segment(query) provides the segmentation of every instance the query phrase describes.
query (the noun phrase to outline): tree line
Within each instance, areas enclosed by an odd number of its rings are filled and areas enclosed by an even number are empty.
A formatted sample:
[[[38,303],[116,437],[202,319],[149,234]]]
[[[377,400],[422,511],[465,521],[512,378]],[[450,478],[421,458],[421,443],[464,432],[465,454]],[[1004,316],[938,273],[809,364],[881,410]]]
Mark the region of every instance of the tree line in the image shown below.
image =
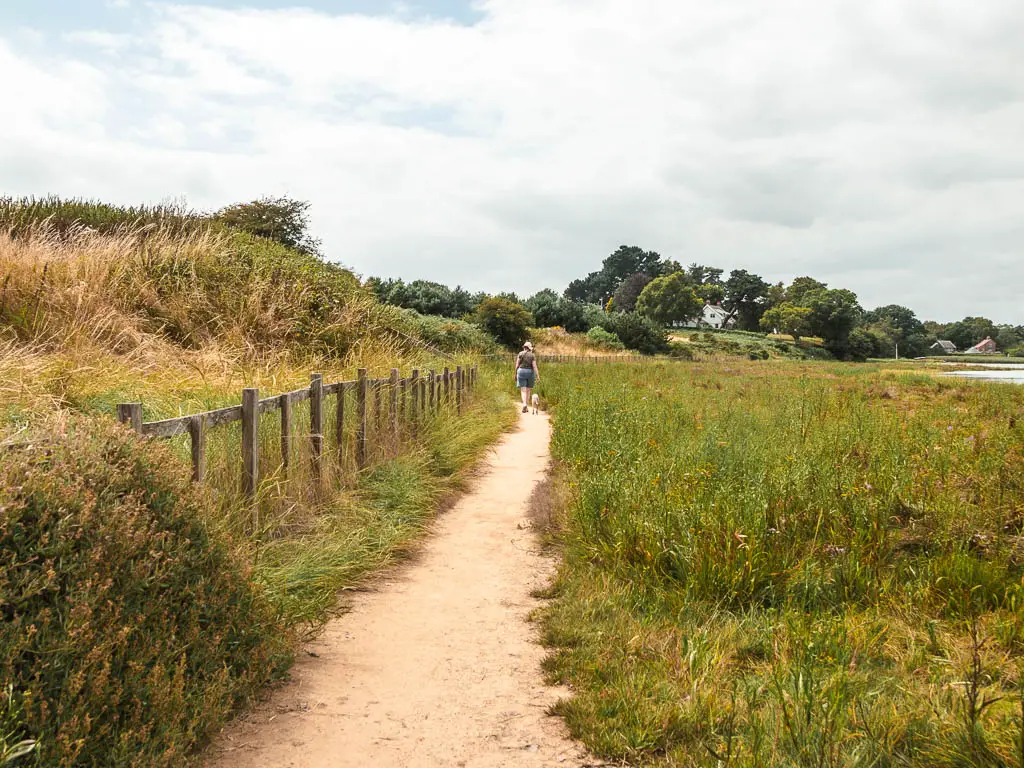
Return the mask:
[[[640,247],[623,245],[603,260],[601,268],[570,282],[562,293],[546,288],[525,299],[508,292],[492,296],[430,281],[371,278],[368,282],[381,301],[428,314],[475,320],[511,347],[524,340],[527,326],[561,327],[570,332],[587,332],[597,328],[615,336],[627,347],[648,352],[662,351],[667,345],[665,327],[699,321],[707,304],[720,305],[738,330],[791,334],[798,343],[803,337],[817,337],[836,358],[854,360],[881,357],[928,355],[938,339],[950,340],[962,351],[990,336],[1004,353],[1024,354],[1024,326],[998,325],[985,317],[967,317],[951,324],[920,320],[910,308],[894,304],[866,310],[851,289],[830,286],[810,276],[800,276],[788,283],[770,283],[746,269],[733,269],[727,276],[723,268],[694,263],[687,266]]]

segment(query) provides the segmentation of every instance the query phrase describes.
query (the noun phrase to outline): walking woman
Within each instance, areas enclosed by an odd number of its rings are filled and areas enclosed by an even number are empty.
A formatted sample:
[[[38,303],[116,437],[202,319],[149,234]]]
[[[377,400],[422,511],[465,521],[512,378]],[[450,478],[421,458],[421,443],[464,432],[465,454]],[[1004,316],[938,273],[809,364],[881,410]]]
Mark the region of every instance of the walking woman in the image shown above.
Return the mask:
[[[528,412],[532,394],[532,390],[539,379],[539,374],[532,343],[528,341],[523,344],[523,349],[516,358],[516,382],[521,391],[522,403],[522,413]]]

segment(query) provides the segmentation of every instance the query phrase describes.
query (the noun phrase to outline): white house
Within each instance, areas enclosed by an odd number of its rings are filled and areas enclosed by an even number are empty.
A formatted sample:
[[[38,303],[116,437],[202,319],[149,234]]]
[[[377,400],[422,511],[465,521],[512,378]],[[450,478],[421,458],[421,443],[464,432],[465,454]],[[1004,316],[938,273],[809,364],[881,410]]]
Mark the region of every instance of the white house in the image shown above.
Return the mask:
[[[935,351],[939,354],[955,354],[957,351],[955,344],[948,340],[939,340],[931,346],[930,349]]]
[[[706,304],[704,307],[700,316],[682,323],[678,323],[676,327],[691,328],[702,328],[725,329],[734,327],[735,323],[735,318],[719,304]]]

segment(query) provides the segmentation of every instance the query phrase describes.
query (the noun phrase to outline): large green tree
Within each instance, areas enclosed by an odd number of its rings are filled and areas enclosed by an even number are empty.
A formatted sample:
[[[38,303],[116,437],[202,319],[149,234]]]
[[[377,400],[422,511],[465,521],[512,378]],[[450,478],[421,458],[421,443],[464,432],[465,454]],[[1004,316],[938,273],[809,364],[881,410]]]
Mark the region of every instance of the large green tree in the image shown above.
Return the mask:
[[[276,241],[288,247],[304,253],[320,255],[321,249],[321,242],[310,235],[308,213],[311,203],[286,197],[263,197],[251,202],[227,206],[216,213],[213,218],[235,229]]]
[[[760,328],[768,333],[777,332],[791,335],[798,343],[801,337],[809,335],[810,329],[810,317],[812,310],[808,307],[798,306],[788,302],[783,302],[765,311],[760,321]]]
[[[566,289],[564,296],[570,300],[595,304],[604,306],[623,282],[636,273],[643,273],[652,278],[663,274],[664,264],[660,255],[653,251],[646,251],[637,246],[622,246],[603,260],[601,270],[589,274],[584,278],[573,280]]]
[[[582,305],[559,296],[556,292],[550,289],[545,289],[531,296],[526,302],[525,306],[533,316],[535,322],[538,327],[550,327],[559,326],[570,332],[584,332],[591,328]]]
[[[849,356],[849,335],[856,326],[862,314],[862,310],[857,300],[856,294],[846,289],[830,289],[822,287],[804,293],[800,305],[812,309],[809,317],[810,333],[823,339],[825,347],[837,357],[844,359]]]
[[[1001,325],[997,327],[997,335],[993,337],[1000,351],[1007,352],[1011,350],[1015,350],[1024,344],[1024,334],[1021,329],[1010,325]]]
[[[770,286],[759,276],[744,270],[733,270],[724,285],[725,289],[724,307],[736,317],[737,327],[742,330],[753,331],[758,330],[761,318],[768,305],[768,294]]]
[[[892,304],[883,306],[864,313],[861,320],[862,327],[875,340],[875,349],[872,356],[895,356],[898,350],[900,356],[910,357],[926,354],[928,348],[934,341],[934,337],[927,332],[923,324],[912,310],[904,306]]]
[[[687,278],[695,285],[723,285],[722,276],[725,270],[695,263],[691,263],[686,269]]]
[[[637,272],[626,278],[617,288],[612,298],[614,310],[622,312],[631,312],[635,310],[637,300],[640,294],[653,278],[645,272]]]
[[[971,316],[947,326],[945,330],[945,338],[953,342],[961,350],[968,349],[988,337],[996,338],[998,331],[994,323],[988,318]]]
[[[623,245],[604,260],[601,271],[613,282],[617,285],[635,273],[641,272],[653,277],[660,274],[662,258],[657,252],[644,250],[637,246],[627,246]]]
[[[785,291],[784,300],[798,306],[809,306],[806,302],[806,297],[809,293],[827,288],[826,284],[810,277],[804,276],[795,278]]]
[[[636,308],[638,313],[656,322],[666,325],[687,321],[697,316],[702,310],[703,304],[693,285],[684,273],[678,272],[671,275],[654,279],[642,291],[637,301]]]

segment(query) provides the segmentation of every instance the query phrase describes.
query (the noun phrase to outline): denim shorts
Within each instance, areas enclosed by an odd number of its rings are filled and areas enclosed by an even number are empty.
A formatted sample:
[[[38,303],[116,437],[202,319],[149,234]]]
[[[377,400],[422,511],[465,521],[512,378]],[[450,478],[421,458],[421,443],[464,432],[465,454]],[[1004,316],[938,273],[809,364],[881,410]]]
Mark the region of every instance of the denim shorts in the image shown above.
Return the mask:
[[[531,369],[518,368],[516,378],[517,386],[521,388],[533,388],[535,381],[535,372]]]

